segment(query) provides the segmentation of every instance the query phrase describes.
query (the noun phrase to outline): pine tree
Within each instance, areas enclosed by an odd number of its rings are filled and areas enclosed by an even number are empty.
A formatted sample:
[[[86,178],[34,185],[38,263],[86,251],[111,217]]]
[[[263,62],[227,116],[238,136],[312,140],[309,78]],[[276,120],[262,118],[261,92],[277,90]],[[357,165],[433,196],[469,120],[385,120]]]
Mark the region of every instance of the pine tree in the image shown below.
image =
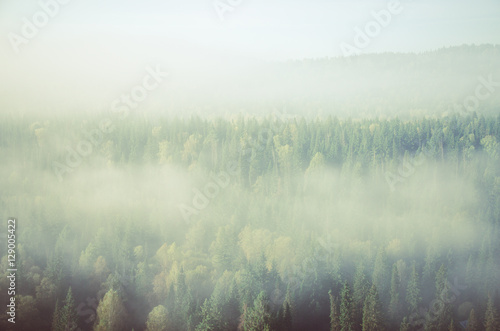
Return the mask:
[[[490,295],[488,299],[486,311],[485,316],[485,330],[487,331],[491,331],[500,330],[500,320],[499,315],[494,303],[493,297]]]
[[[361,262],[358,266],[355,273],[354,277],[353,292],[353,310],[354,326],[356,330],[360,329],[362,324],[363,308],[366,297],[369,291],[369,284],[366,278],[363,263]]]
[[[284,303],[283,312],[282,322],[283,330],[292,330],[293,324],[292,313],[292,309],[289,303],[285,301]]]
[[[429,246],[431,247],[428,247],[427,252],[425,259],[425,266],[424,264],[422,279],[423,277],[423,286],[431,286],[433,280],[435,276],[434,275],[435,271],[437,268],[436,264],[438,259],[438,254],[433,246]]]
[[[340,318],[341,331],[353,331],[354,329],[353,305],[352,301],[351,290],[349,285],[346,281],[341,292]]]
[[[385,305],[387,302],[387,295],[389,291],[388,286],[389,276],[390,278],[389,270],[389,266],[387,260],[387,256],[384,248],[382,247],[378,251],[374,266],[373,274],[372,279],[372,284],[376,286],[376,288],[380,291],[381,295],[381,300]]]
[[[452,308],[450,303],[450,299],[451,295],[447,280],[447,268],[442,264],[439,270],[436,275],[436,285],[435,283],[436,291],[436,301],[438,304],[439,309],[434,312],[434,317],[432,320],[431,325],[439,330],[444,330],[449,327],[449,322],[452,318]]]
[[[388,309],[391,320],[398,320],[399,316],[400,308],[399,296],[400,286],[400,280],[396,263],[394,263],[392,270],[391,282],[390,293],[390,301]]]
[[[60,315],[61,317],[59,305],[59,300],[56,301],[55,309],[53,314],[53,318],[52,322],[51,331],[61,331],[62,329],[60,321]]]
[[[439,298],[443,295],[443,291],[445,291],[445,289],[447,282],[447,268],[442,264],[436,275],[436,285],[435,283],[436,291],[436,297]]]
[[[338,310],[335,298],[334,297],[331,290],[330,290],[328,294],[329,294],[330,304],[330,331],[340,331],[341,329]]]
[[[245,331],[253,331],[270,330],[271,320],[271,316],[269,304],[265,291],[261,291],[257,298],[255,299],[254,303],[254,307],[246,310],[243,317],[243,326]]]
[[[406,294],[406,302],[408,303],[410,312],[412,312],[416,311],[421,300],[420,291],[419,280],[419,276],[416,270],[415,262],[413,262],[412,268],[412,272],[410,276],[410,278],[408,282]]]
[[[197,331],[203,331],[214,330],[216,329],[217,319],[212,312],[210,303],[208,299],[206,299],[201,307],[201,315],[202,321],[197,325],[196,330]]]
[[[410,324],[408,322],[407,317],[404,317],[402,322],[401,323],[400,327],[400,331],[409,331],[410,329]]]
[[[471,287],[475,285],[476,281],[477,268],[476,265],[476,259],[474,259],[472,253],[469,257],[466,267],[466,277],[465,277],[468,287]]]
[[[479,323],[476,316],[475,311],[473,308],[470,312],[469,317],[467,323],[466,331],[478,331],[480,330],[479,325]]]
[[[78,319],[76,311],[76,307],[72,293],[71,286],[68,290],[66,298],[64,302],[64,305],[60,311],[60,323],[63,331],[72,331],[77,329],[77,323]]]
[[[216,239],[212,244],[210,249],[212,253],[214,266],[220,271],[229,270],[233,270],[233,265],[235,258],[236,248],[238,245],[237,239],[238,237],[234,230],[232,225],[228,225],[220,228],[217,232]]]
[[[182,266],[176,276],[174,284],[174,292],[175,296],[174,303],[174,313],[172,318],[173,322],[178,329],[186,329],[186,323],[190,314],[191,308],[191,294],[187,286],[185,272]]]
[[[442,309],[441,309],[436,317],[436,321],[432,324],[436,325],[437,330],[444,330],[449,327],[449,323],[452,318],[453,315],[452,308],[451,304],[447,302],[442,302]]]
[[[382,309],[380,301],[379,302],[378,292],[375,285],[373,284],[365,301],[363,310],[362,331],[371,331],[384,330],[384,324],[382,314]]]
[[[229,330],[236,330],[238,322],[238,317],[240,314],[240,308],[239,304],[237,286],[234,277],[228,289],[227,298],[224,308],[222,311],[224,320],[226,323]],[[285,303],[288,302],[291,308],[291,313],[293,316],[293,306],[291,300],[291,298],[287,301],[287,297],[285,297]]]

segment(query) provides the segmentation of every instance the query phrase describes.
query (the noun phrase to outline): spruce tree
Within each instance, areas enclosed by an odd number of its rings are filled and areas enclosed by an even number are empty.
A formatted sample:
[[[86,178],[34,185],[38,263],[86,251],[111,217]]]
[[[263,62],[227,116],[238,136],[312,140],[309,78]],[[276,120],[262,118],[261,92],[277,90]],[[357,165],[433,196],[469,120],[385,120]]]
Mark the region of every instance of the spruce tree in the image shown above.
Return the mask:
[[[59,300],[57,300],[55,305],[55,309],[53,314],[53,318],[52,322],[51,331],[61,331],[61,326],[60,319],[61,314],[59,304]]]
[[[340,331],[341,329],[339,317],[339,314],[335,297],[333,295],[331,289],[328,294],[329,294],[330,304],[330,331]]]
[[[406,298],[406,302],[408,303],[410,312],[416,311],[421,300],[419,280],[419,276],[416,270],[415,262],[413,262],[411,275],[407,285]]]
[[[390,292],[390,300],[388,310],[391,320],[395,321],[399,319],[400,305],[399,295],[400,287],[400,281],[397,266],[394,262],[392,269],[391,283]]]
[[[467,331],[480,331],[479,324],[478,320],[476,316],[475,311],[474,309],[471,309],[467,323],[466,330]]]
[[[398,330],[403,331],[409,331],[410,329],[410,324],[408,322],[407,317],[404,317],[402,323],[401,321],[400,329]]]
[[[378,292],[375,285],[373,284],[365,301],[363,310],[362,329],[364,331],[373,331],[384,330],[384,326],[381,303],[378,296]]]
[[[292,311],[292,309],[289,303],[285,301],[284,303],[283,312],[282,322],[283,330],[292,330],[293,325],[292,314],[291,309]]]
[[[361,328],[363,312],[363,307],[364,303],[369,291],[369,284],[366,278],[363,263],[361,262],[358,266],[355,273],[354,277],[353,292],[353,313],[355,331]]]
[[[67,331],[72,331],[77,329],[77,325],[78,319],[76,311],[76,308],[73,296],[71,286],[68,290],[66,298],[64,301],[64,305],[60,311],[60,321],[62,330]]]
[[[346,281],[341,292],[340,318],[341,331],[353,331],[354,329],[353,305],[352,301],[351,290],[349,285]]]
[[[485,315],[485,330],[487,331],[491,331],[500,330],[500,320],[499,316],[498,311],[495,306],[494,301],[492,296],[489,296]]]
[[[221,325],[217,325],[220,320],[220,311],[212,311],[212,306],[209,301],[210,300],[206,299],[201,307],[201,314],[202,320],[196,328],[196,331],[205,331],[219,329]]]
[[[447,268],[442,264],[436,275],[436,285],[435,283],[436,291],[436,298],[440,298],[445,290],[445,287],[447,283]]]
[[[266,291],[261,291],[257,298],[255,299],[253,308],[247,309],[245,310],[243,318],[243,327],[245,331],[252,331],[269,330],[272,322],[269,304],[269,301],[265,292]]]
[[[376,287],[380,292],[380,297],[381,301],[386,305],[388,300],[387,295],[389,291],[389,283],[390,271],[386,253],[383,247],[378,251],[374,266],[372,280],[372,284],[376,286]]]

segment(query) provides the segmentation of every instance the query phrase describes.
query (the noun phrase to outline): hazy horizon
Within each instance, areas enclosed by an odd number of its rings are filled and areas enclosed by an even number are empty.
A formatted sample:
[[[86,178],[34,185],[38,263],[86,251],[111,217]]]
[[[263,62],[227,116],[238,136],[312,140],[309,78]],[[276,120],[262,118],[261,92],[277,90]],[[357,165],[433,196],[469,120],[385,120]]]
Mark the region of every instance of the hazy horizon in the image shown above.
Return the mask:
[[[168,103],[169,93],[189,95],[191,89],[199,88],[204,91],[196,97],[200,104],[211,104],[202,94],[216,97],[219,102],[238,99],[239,92],[234,93],[227,86],[242,86],[253,80],[265,83],[272,74],[266,65],[289,60],[341,57],[352,54],[352,47],[356,47],[356,54],[370,54],[390,52],[420,53],[458,45],[500,44],[500,4],[494,1],[484,0],[474,3],[463,1],[318,1],[313,4],[303,1],[283,2],[207,0],[186,3],[150,1],[138,3],[130,1],[100,3],[96,1],[43,1],[0,3],[0,59],[1,82],[0,96],[8,111],[24,111],[41,113],[62,112],[101,111],[144,78],[146,67],[159,66],[172,76],[149,95],[143,106],[160,107]],[[276,94],[277,86],[245,96],[257,99],[264,99]],[[371,31],[371,36],[359,37],[358,27],[363,31]],[[219,13],[213,4],[219,4]],[[40,27],[32,25],[35,19]]]

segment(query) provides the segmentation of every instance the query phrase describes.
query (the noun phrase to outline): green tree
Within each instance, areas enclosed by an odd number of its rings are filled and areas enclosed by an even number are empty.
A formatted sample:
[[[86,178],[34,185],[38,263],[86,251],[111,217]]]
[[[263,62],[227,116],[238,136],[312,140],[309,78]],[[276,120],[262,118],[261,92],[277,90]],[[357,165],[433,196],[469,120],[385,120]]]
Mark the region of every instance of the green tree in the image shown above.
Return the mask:
[[[494,303],[493,297],[490,295],[488,299],[485,316],[485,330],[488,331],[500,330],[500,320],[499,315]]]
[[[219,306],[211,300],[206,299],[201,307],[201,312],[202,320],[198,326],[196,327],[196,331],[224,330],[225,328],[223,324],[222,317],[222,313]]]
[[[64,306],[60,310],[60,323],[62,330],[67,331],[72,331],[77,329],[78,317],[76,311],[75,301],[74,300],[71,287],[68,290],[66,298],[64,301]]]
[[[468,260],[466,267],[466,274],[465,279],[468,286],[468,287],[472,287],[476,284],[477,276],[477,271],[476,260],[472,254],[470,254]]]
[[[340,331],[341,329],[338,310],[336,300],[333,295],[331,289],[328,294],[329,294],[330,304],[330,331]]]
[[[51,327],[51,331],[62,331],[62,327],[60,322],[60,318],[61,314],[60,313],[59,300],[57,300],[56,303],[53,315],[53,318]]]
[[[269,301],[265,292],[266,291],[261,291],[256,299],[255,299],[253,308],[248,309],[244,312],[243,321],[243,327],[245,331],[254,331],[271,330],[271,316],[269,304]]]
[[[438,298],[442,295],[445,290],[445,289],[447,282],[447,268],[442,264],[436,275],[436,285],[435,283],[436,291],[436,297]]]
[[[390,292],[390,300],[388,309],[389,315],[392,321],[398,320],[400,313],[400,302],[399,298],[400,292],[400,280],[396,262],[394,263],[392,269],[391,281]]]
[[[401,321],[400,329],[398,330],[403,331],[409,331],[410,329],[410,324],[408,322],[407,317],[404,317],[402,323]]]
[[[168,316],[168,312],[165,306],[161,305],[157,305],[159,306],[154,307],[152,311],[149,313],[146,324],[147,328],[146,331],[167,331],[169,330],[168,326],[169,322]]]
[[[384,326],[381,303],[379,302],[378,292],[374,284],[370,289],[369,293],[365,301],[363,310],[362,331],[371,331],[384,330]]]
[[[116,290],[110,289],[105,295],[103,299],[99,303],[97,310],[97,317],[94,328],[95,331],[120,331],[126,329],[126,315],[127,313],[122,301],[122,299]]]
[[[479,322],[476,316],[475,311],[474,309],[471,309],[468,320],[467,321],[466,331],[480,331]]]
[[[349,284],[345,282],[341,292],[340,318],[341,331],[354,331],[354,326],[353,305],[351,291]]]
[[[188,320],[191,313],[191,305],[192,299],[191,294],[188,287],[186,283],[186,277],[183,266],[176,275],[174,283],[174,311],[172,319],[174,324],[176,328],[181,329],[186,329],[186,324]]]
[[[480,142],[484,149],[487,153],[493,160],[497,160],[499,156],[499,144],[497,141],[495,136],[489,135],[483,138],[482,138]]]
[[[436,275],[436,285],[435,283],[436,291],[435,298],[434,302],[437,308],[433,312],[432,319],[428,320],[427,325],[428,323],[428,329],[446,330],[449,326],[449,323],[452,318],[452,308],[450,302],[451,292],[448,285],[447,278],[447,268],[442,264]]]
[[[419,277],[418,272],[417,274],[415,262],[413,262],[411,274],[408,283],[406,293],[406,301],[409,306],[410,312],[416,311],[421,300],[420,292]]]
[[[212,243],[211,248],[213,259],[214,264],[219,271],[222,272],[226,270],[233,270],[233,264],[237,254],[238,250],[238,238],[237,234],[234,230],[234,225],[233,227],[231,224],[220,228],[217,232],[216,240]]]
[[[80,256],[79,261],[80,274],[85,278],[89,277],[92,273],[94,269],[94,265],[98,257],[98,253],[96,248],[94,244],[91,242],[84,251],[82,251]]]
[[[275,328],[273,328],[279,331],[291,330],[293,326],[293,317],[294,313],[293,311],[294,307],[293,302],[291,295],[290,286],[287,286],[286,294],[283,302],[278,312]]]
[[[363,310],[365,299],[368,294],[369,290],[369,284],[366,278],[363,263],[361,262],[356,269],[354,277],[353,292],[353,310],[354,326],[356,330],[360,329],[362,324]]]
[[[389,283],[388,283],[390,275],[389,273],[390,271],[386,253],[383,247],[378,251],[374,266],[372,278],[373,278],[372,284],[376,286],[376,288],[380,291],[381,295],[381,300],[386,304],[388,300],[386,300],[389,291],[388,287]]]

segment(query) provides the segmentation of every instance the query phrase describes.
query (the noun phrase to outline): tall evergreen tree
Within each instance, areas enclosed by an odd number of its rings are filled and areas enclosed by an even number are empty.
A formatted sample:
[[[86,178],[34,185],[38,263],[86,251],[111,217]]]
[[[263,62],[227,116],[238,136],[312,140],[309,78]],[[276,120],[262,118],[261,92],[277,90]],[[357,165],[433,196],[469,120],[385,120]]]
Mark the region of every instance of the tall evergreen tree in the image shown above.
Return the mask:
[[[174,303],[175,303],[174,308],[172,320],[176,328],[185,329],[189,317],[192,312],[191,308],[191,304],[192,300],[191,295],[186,283],[186,277],[183,266],[176,275],[176,278],[174,282],[174,292],[175,296]]]
[[[369,284],[366,278],[363,263],[361,262],[356,269],[354,277],[353,292],[353,310],[354,326],[355,330],[360,330],[362,325],[363,309],[364,303],[369,291]]]
[[[410,324],[408,322],[407,317],[404,317],[402,322],[401,323],[399,330],[402,331],[409,331],[410,329]]]
[[[339,318],[339,314],[335,297],[333,295],[331,289],[328,294],[329,294],[330,304],[330,331],[340,331],[341,327]]]
[[[447,282],[447,268],[442,264],[436,275],[436,282],[435,286],[436,290],[436,298],[439,298],[443,296]]]
[[[390,294],[390,300],[388,309],[390,320],[394,321],[399,319],[400,309],[400,297],[399,299],[400,291],[400,280],[396,262],[394,263],[392,269],[391,281]]]
[[[77,317],[76,308],[71,287],[68,290],[66,298],[64,301],[64,305],[60,311],[60,323],[63,331],[72,331],[77,329],[78,315]]]
[[[372,280],[372,284],[376,286],[376,288],[380,291],[381,295],[380,299],[386,305],[388,301],[387,297],[389,290],[390,271],[386,253],[384,248],[382,246],[378,251],[374,266]]]
[[[416,270],[416,266],[415,262],[413,262],[411,274],[408,283],[406,293],[406,302],[408,303],[410,312],[416,311],[421,300],[419,280],[419,276]]]
[[[196,327],[196,331],[224,330],[221,324],[221,313],[216,305],[212,305],[208,299],[206,299],[201,307],[201,314],[202,320],[198,326]]]
[[[435,299],[433,302],[436,306],[431,308],[431,318],[427,320],[428,329],[446,330],[449,326],[450,321],[452,318],[451,295],[447,280],[447,271],[445,266],[442,264],[436,275],[436,282],[435,286],[436,290]]]
[[[480,331],[481,327],[480,329],[478,318],[477,320],[476,314],[474,309],[471,309],[468,320],[467,321],[466,331]]]
[[[246,310],[244,314],[243,321],[243,327],[245,331],[251,331],[270,330],[272,325],[269,303],[266,293],[262,290],[256,299],[255,299],[254,303],[254,307]]]
[[[57,300],[56,303],[53,315],[53,318],[51,327],[51,331],[62,331],[62,328],[60,319],[61,313],[60,314],[59,300]]]
[[[340,318],[341,331],[354,331],[354,326],[353,305],[351,291],[349,284],[345,282],[341,292]]]
[[[494,301],[492,296],[490,295],[488,299],[485,316],[485,323],[484,323],[486,331],[491,331],[500,330],[500,319],[498,311],[495,306]]]
[[[379,302],[378,292],[374,284],[370,289],[369,293],[365,301],[363,310],[362,331],[373,331],[384,330],[384,323],[382,313],[382,309],[380,301]]]

